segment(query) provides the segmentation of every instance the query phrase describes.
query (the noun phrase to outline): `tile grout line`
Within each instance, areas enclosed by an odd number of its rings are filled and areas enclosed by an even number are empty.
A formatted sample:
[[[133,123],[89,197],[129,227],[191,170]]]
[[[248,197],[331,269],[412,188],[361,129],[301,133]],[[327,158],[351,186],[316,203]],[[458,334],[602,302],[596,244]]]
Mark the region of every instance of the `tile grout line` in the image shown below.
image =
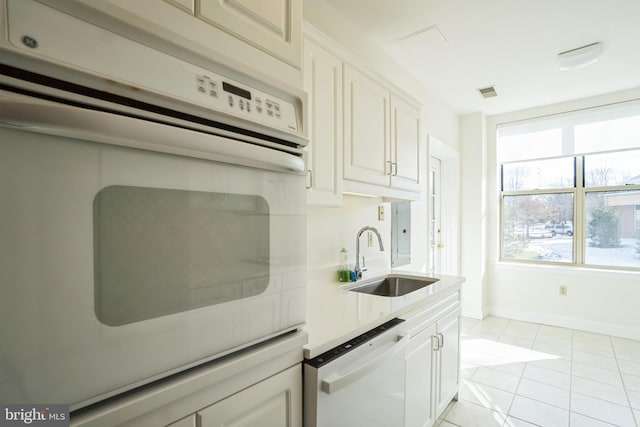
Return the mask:
[[[573,355],[574,349],[574,331],[575,330],[571,329],[571,343],[570,356],[569,379],[569,411],[568,415],[569,415],[568,425],[571,426],[571,417],[572,409],[573,381],[573,377],[574,353]]]
[[[618,370],[618,374],[622,382],[629,409],[631,412],[632,419],[633,419],[636,426],[640,425],[638,418],[637,420],[636,414],[633,407],[632,408],[631,400],[629,396],[629,390],[627,387],[624,376],[623,377],[615,347],[611,336],[609,334],[609,339],[612,349]]]
[[[505,417],[505,420],[502,426],[506,425],[512,409],[517,394],[516,394],[519,388],[526,369],[527,364],[526,361],[524,367],[519,377],[517,386],[512,394],[513,396]],[[512,320],[508,321],[505,331],[509,324],[511,324]],[[536,338],[539,328],[539,324],[536,330]],[[532,345],[533,348],[535,341],[535,336]],[[502,335],[498,338],[501,338],[504,333],[503,329]],[[523,421],[530,422],[525,420]]]
[[[636,426],[640,427],[639,418],[631,404],[630,389],[626,386],[626,382],[623,377],[616,348],[613,344],[613,337],[607,334],[607,341],[611,347],[619,376],[626,396],[626,404],[621,401],[615,401],[603,399],[599,397],[588,394],[575,391],[576,395],[580,395],[609,404],[625,408],[631,411],[631,418]],[[568,328],[563,328],[570,331],[570,346],[569,357],[570,361],[569,370],[569,407],[567,411],[569,419],[569,425],[571,425],[571,415],[572,413],[609,425],[610,422],[579,412],[572,411],[573,402],[572,395],[574,392],[573,387],[574,365],[574,350],[578,338],[575,334],[576,330]],[[509,417],[531,423],[531,421],[525,420],[510,414],[515,398],[520,395],[517,392],[524,378],[524,373],[530,362],[524,362],[524,368],[518,376],[518,382],[514,392],[511,392],[512,400],[505,415],[505,420],[502,425],[507,427]],[[497,341],[507,338],[506,332],[514,320],[512,319],[506,319],[507,321],[505,325],[497,336]],[[540,337],[540,330],[541,324],[530,322],[525,322],[537,327],[530,349],[533,350]],[[619,386],[580,375],[575,376],[593,382],[598,383],[612,387],[619,388]],[[544,382],[531,379],[534,382],[561,389],[563,387],[558,387]],[[562,409],[564,408],[545,402],[528,398],[535,401]],[[583,351],[580,352],[592,354],[604,357],[609,357],[598,353],[592,353],[587,350]],[[498,390],[502,389],[487,384],[479,383]],[[493,410],[477,404],[473,402],[467,402],[486,409]],[[474,327],[478,326],[481,322],[477,322]],[[611,372],[616,371],[605,369]],[[506,389],[501,391],[509,392]],[[501,411],[493,411],[499,413]]]

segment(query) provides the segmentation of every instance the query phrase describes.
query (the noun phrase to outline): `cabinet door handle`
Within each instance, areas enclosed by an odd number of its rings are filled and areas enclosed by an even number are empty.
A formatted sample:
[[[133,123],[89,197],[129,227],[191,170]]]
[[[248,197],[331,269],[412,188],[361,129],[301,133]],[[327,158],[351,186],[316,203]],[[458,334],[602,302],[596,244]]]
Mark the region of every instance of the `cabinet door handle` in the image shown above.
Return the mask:
[[[385,174],[391,176],[393,171],[393,164],[395,164],[391,161],[387,161],[388,167],[388,173]]]
[[[437,335],[433,335],[432,338],[432,350],[434,351],[438,351],[440,347],[439,341],[439,337]]]
[[[439,349],[443,348],[444,344],[444,337],[442,333],[438,333],[437,336],[438,334]]]
[[[397,162],[393,162],[392,165],[394,167],[394,171],[393,176],[397,176],[398,174],[398,169]]]
[[[408,334],[401,333],[397,336],[397,340],[392,346],[370,361],[342,375],[338,374],[331,375],[325,379],[321,381],[320,387],[322,391],[328,394],[332,394],[356,381],[371,372],[375,370],[398,354],[405,348],[408,343],[410,338]]]
[[[313,186],[313,174],[311,169],[309,169],[308,171],[307,169],[308,181],[309,183],[307,187],[306,185],[306,189],[311,189]]]

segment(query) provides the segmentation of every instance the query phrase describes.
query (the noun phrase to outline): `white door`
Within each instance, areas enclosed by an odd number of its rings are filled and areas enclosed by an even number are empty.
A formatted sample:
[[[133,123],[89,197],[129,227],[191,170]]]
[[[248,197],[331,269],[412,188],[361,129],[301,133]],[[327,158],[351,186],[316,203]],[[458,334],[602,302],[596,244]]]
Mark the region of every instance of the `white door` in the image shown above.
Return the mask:
[[[438,275],[441,271],[442,231],[441,210],[441,160],[434,157],[430,157],[429,166],[429,244],[430,248],[429,255],[429,271]]]

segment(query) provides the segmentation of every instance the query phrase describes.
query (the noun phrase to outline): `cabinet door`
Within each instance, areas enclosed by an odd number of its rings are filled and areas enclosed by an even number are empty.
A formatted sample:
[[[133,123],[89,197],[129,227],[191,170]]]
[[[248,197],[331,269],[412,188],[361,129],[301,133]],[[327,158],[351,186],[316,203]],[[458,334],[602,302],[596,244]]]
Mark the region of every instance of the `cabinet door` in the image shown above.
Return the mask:
[[[267,426],[290,427],[302,427],[302,383],[301,366],[297,365],[237,393],[198,412],[201,427],[220,427],[232,425],[236,427],[262,427]]]
[[[197,425],[196,416],[197,415],[193,414],[173,423],[165,427],[196,427]]]
[[[460,364],[459,353],[460,348],[459,311],[456,311],[437,322],[437,332],[440,337],[440,341],[441,347],[438,352],[438,359],[439,365],[436,392],[436,402],[437,416],[442,413],[452,399],[457,395],[459,386],[459,368]]]
[[[404,101],[396,96],[392,96],[391,100],[392,122],[392,147],[393,151],[392,156],[393,167],[391,172],[391,186],[395,188],[419,192],[420,190],[420,159],[419,155],[420,135],[420,113],[419,109]]]
[[[330,206],[342,206],[342,134],[343,130],[342,113],[342,64],[341,60],[326,50],[311,41],[305,39],[304,46],[304,81],[305,89],[309,95],[310,133],[310,143],[307,147],[307,167],[309,174],[307,198],[308,204]]]
[[[390,148],[390,104],[389,92],[375,81],[347,65],[344,72],[345,92],[345,120],[344,179],[385,186],[389,185],[389,175],[391,171]]]
[[[198,17],[273,55],[295,67],[300,68],[302,45],[302,0],[200,0],[196,13]]]
[[[406,363],[406,383],[405,422],[405,427],[430,427],[435,422],[435,415],[434,406],[432,400],[432,386],[433,370],[435,359],[435,353],[432,349],[434,344],[435,324],[429,328],[427,328],[414,337],[412,337],[407,350]]]
[[[178,7],[185,10],[186,11],[191,14],[195,14],[195,0],[165,0],[165,1]]]

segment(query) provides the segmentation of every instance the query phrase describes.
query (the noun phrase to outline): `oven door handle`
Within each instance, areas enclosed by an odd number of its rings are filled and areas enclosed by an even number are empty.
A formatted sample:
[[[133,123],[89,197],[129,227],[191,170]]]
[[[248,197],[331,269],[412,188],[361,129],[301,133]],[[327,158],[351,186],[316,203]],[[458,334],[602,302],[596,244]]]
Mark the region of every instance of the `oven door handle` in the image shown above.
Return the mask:
[[[239,135],[236,140],[231,133],[227,136],[210,133],[205,130],[192,129],[119,114],[85,108],[18,95],[3,97],[4,93],[0,93],[0,126],[26,131],[147,150],[187,156],[264,169],[303,174],[305,169],[303,160],[297,155],[255,144],[264,141]],[[252,139],[258,141],[252,144]],[[244,138],[247,142],[239,139]]]
[[[410,336],[406,333],[402,333],[397,336],[397,342],[391,347],[381,354],[370,361],[342,375],[337,374],[332,375],[321,381],[321,390],[327,394],[331,394],[336,392],[351,384],[366,375],[379,368],[379,367],[393,358],[407,346]]]

